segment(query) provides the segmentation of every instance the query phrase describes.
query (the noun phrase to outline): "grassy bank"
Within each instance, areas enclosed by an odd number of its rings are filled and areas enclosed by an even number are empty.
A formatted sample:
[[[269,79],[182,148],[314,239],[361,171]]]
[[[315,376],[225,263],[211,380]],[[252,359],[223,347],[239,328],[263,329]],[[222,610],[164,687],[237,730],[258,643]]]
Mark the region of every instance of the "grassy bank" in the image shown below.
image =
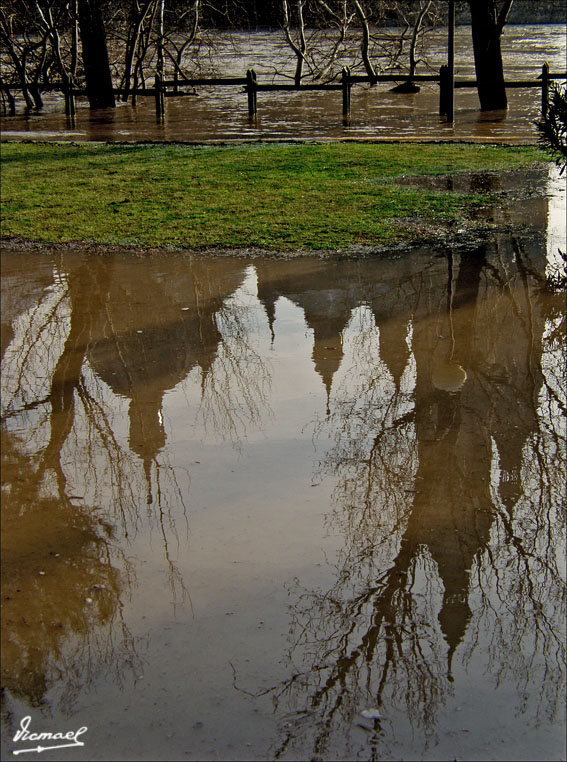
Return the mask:
[[[546,159],[536,147],[411,144],[274,144],[200,147],[160,145],[119,146],[87,144],[76,145],[3,143],[1,147],[2,195],[2,236],[18,236],[44,242],[93,241],[98,243],[149,246],[215,247],[259,247],[279,250],[340,248],[360,244],[389,244],[412,238],[407,220],[419,218],[442,225],[456,223],[482,202],[482,197],[438,193],[411,187],[401,187],[392,182],[397,176],[513,168]]]

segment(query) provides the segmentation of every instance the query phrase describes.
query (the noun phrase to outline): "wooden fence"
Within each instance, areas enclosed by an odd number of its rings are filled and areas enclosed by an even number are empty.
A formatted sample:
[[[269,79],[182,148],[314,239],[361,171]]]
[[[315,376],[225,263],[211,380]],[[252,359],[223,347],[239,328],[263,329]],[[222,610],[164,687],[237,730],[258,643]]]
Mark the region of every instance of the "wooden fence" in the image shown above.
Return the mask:
[[[165,80],[155,76],[154,88],[115,89],[114,94],[131,96],[134,102],[138,96],[153,96],[155,100],[156,116],[163,117],[165,113],[165,98],[189,95],[179,87],[219,86],[242,87],[247,96],[248,113],[251,118],[255,117],[258,108],[257,101],[257,94],[263,92],[340,91],[342,92],[342,112],[344,120],[349,120],[351,111],[351,92],[353,85],[365,83],[373,84],[407,82],[407,76],[397,75],[377,75],[373,77],[365,75],[352,75],[348,66],[342,70],[340,83],[313,84],[259,83],[255,70],[248,70],[245,77],[205,78],[193,78],[177,77],[173,80]],[[473,79],[452,79],[449,66],[442,66],[439,73],[435,75],[417,75],[412,78],[411,83],[428,82],[435,82],[439,84],[439,114],[446,117],[449,122],[453,121],[454,90],[464,88],[476,88],[477,82]],[[541,107],[542,115],[546,115],[548,108],[550,83],[555,80],[567,80],[567,72],[551,73],[546,62],[536,80],[513,80],[505,81],[505,88],[541,88]],[[50,85],[42,90],[60,90],[64,93],[66,115],[74,116],[76,112],[76,96],[86,96],[87,90],[76,87],[70,77],[67,82]],[[9,105],[10,114],[15,115],[15,100],[9,90],[22,90],[21,85],[2,82],[1,89]]]

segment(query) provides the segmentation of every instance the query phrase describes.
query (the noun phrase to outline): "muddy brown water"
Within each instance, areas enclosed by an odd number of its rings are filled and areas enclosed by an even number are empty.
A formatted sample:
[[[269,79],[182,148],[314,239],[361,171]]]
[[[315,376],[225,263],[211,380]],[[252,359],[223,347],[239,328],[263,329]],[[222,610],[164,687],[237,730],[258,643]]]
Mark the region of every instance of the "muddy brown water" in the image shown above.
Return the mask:
[[[195,141],[317,139],[455,140],[530,143],[538,138],[534,123],[541,115],[541,89],[509,89],[509,111],[480,113],[475,89],[460,89],[455,92],[455,124],[444,123],[438,115],[439,89],[436,84],[425,83],[418,94],[404,95],[390,92],[391,84],[353,87],[351,115],[348,125],[343,123],[341,92],[259,92],[257,117],[251,121],[248,116],[246,92],[240,87],[198,88],[193,95],[166,98],[166,118],[156,120],[153,98],[139,98],[137,105],[121,104],[114,110],[90,112],[84,99],[79,99],[75,121],[65,118],[61,95],[45,94],[45,109],[40,113],[23,113],[21,98],[18,116],[0,118],[3,139],[130,141]],[[251,33],[215,34],[212,54],[201,62],[206,75],[243,77],[248,68],[254,68],[262,84],[274,81],[274,69],[280,71],[275,80],[289,84],[294,70],[293,55],[283,41],[281,31]],[[508,25],[502,39],[503,55],[507,80],[537,79],[544,61],[548,61],[553,72],[565,72],[566,40],[564,25]],[[470,26],[458,26],[455,39],[455,70],[458,79],[475,77]],[[437,73],[446,60],[446,29],[429,34],[426,54],[418,73]],[[352,60],[337,60],[337,72],[344,65],[352,65]],[[186,70],[191,71],[195,63],[188,58],[185,62]],[[379,70],[386,62],[378,57],[375,62]]]
[[[565,291],[561,289],[559,248],[565,250],[564,187],[551,170],[547,195],[531,201],[529,231],[494,237],[474,247],[426,249],[354,260],[226,258],[174,253],[150,257],[118,252],[2,250],[2,758],[39,747],[74,745],[40,752],[43,758],[76,760],[305,759],[562,759],[564,752]]]

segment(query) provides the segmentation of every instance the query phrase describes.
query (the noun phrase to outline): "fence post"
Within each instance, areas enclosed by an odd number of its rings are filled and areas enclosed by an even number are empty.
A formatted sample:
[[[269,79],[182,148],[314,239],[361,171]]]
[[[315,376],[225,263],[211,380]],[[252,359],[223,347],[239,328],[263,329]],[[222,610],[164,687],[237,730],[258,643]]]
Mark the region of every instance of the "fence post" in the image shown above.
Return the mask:
[[[351,92],[350,71],[350,67],[344,67],[342,70],[341,80],[342,88],[343,115],[344,119],[350,117],[351,105]]]
[[[455,71],[454,60],[455,56],[454,51],[455,19],[455,0],[449,0],[448,17],[448,25],[449,29],[448,42],[448,51],[447,94],[446,113],[448,122],[453,123],[454,119],[454,75]]]
[[[163,117],[165,113],[165,101],[163,85],[163,81],[159,74],[156,74],[155,79],[155,95],[156,117]]]
[[[248,96],[248,111],[249,117],[255,116],[257,112],[257,88],[256,90],[257,80],[255,70],[248,70],[246,75],[247,83],[246,87]]]
[[[545,118],[547,114],[549,106],[549,66],[548,62],[545,62],[542,67],[541,79],[542,81],[542,103],[541,107],[542,113],[542,117]]]
[[[450,109],[449,103],[450,99],[450,76],[449,67],[446,65],[442,65],[440,69],[440,78],[439,83],[440,87],[439,104],[439,114],[448,116]]]

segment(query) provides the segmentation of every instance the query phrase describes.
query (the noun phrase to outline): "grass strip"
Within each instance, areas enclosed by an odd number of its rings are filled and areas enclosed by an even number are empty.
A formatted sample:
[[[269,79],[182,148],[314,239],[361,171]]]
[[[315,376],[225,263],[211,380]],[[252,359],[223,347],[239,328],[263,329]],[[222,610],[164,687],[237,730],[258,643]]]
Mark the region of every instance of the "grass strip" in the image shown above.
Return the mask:
[[[31,143],[4,143],[0,151],[2,179],[1,216],[2,236],[16,236],[42,242],[86,241],[107,244],[199,248],[220,247],[258,247],[276,250],[343,248],[363,244],[392,244],[411,238],[410,226],[403,221],[423,219],[443,226],[455,224],[487,200],[481,196],[444,193],[397,185],[391,181],[402,175],[433,174],[518,168],[546,160],[538,147],[511,147],[458,144],[260,144],[233,146],[123,145]]]

